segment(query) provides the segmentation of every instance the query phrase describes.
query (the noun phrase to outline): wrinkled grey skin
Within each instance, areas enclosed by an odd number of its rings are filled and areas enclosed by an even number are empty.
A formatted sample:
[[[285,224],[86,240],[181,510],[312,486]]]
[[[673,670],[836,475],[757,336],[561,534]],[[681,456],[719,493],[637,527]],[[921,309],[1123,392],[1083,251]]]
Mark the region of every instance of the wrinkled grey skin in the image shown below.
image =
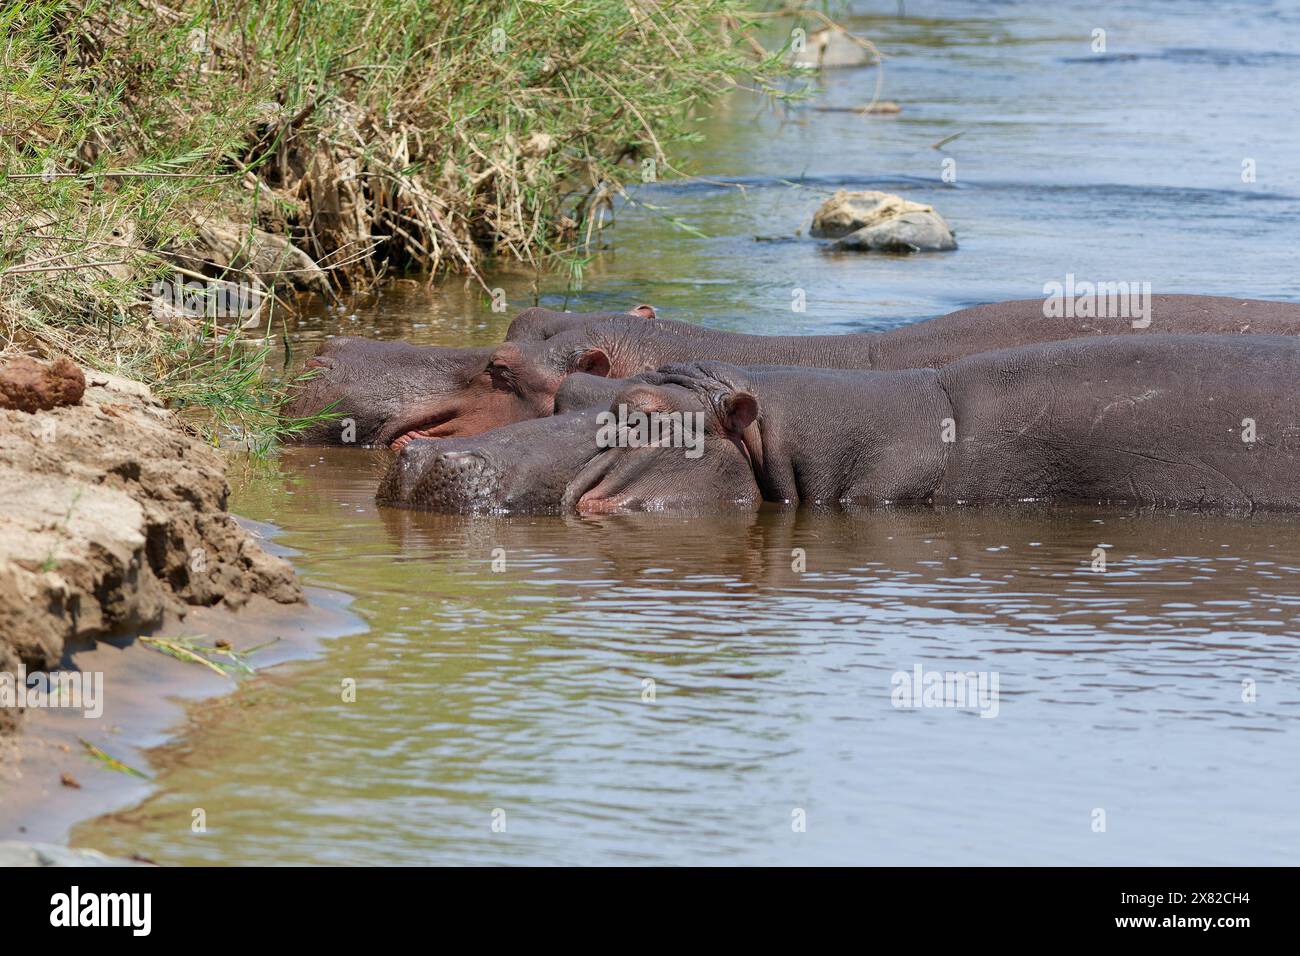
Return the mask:
[[[386,476],[380,500],[443,511],[576,511],[586,514],[726,506],[754,507],[762,500],[793,503],[946,504],[1032,500],[1177,506],[1225,510],[1300,509],[1300,339],[1276,336],[1157,336],[1085,338],[982,353],[937,370],[858,371],[734,366],[709,362],[670,367],[621,384],[610,405],[660,412],[702,411],[706,424],[703,455],[692,461],[678,448],[597,448],[594,410],[513,425],[463,442],[418,442],[407,448]],[[1243,418],[1255,421],[1257,441],[1242,442]]]
[[[379,484],[375,499],[381,504],[422,508],[452,513],[556,513],[570,478],[600,451],[596,443],[598,409],[588,409],[510,424],[477,436],[460,439],[415,440],[400,450]]]
[[[492,348],[454,348],[420,347],[401,342],[388,342],[352,337],[335,337],[325,341],[305,367],[318,373],[300,385],[284,413],[290,418],[306,418],[332,409],[340,418],[313,425],[295,437],[296,441],[313,444],[386,445],[409,429],[431,420],[444,409],[452,411],[461,396],[485,403],[491,400],[489,382],[474,393],[476,378],[483,375]]]
[[[719,331],[654,317],[653,309],[643,305],[629,313],[566,314],[534,309],[519,314],[507,333],[507,341],[493,349],[428,349],[356,339],[331,339],[312,363],[327,366],[326,374],[308,385],[289,413],[300,416],[313,413],[337,398],[339,411],[357,420],[360,444],[387,444],[410,432],[417,437],[465,436],[515,421],[552,414],[560,385],[574,372],[621,379],[671,363],[712,360],[741,365],[786,365],[821,368],[882,369],[941,367],[968,355],[1011,346],[1097,335],[1127,336],[1165,333],[1250,334],[1300,334],[1300,305],[1219,297],[1170,295],[1152,297],[1151,326],[1136,330],[1129,319],[1045,319],[1041,299],[983,305],[882,333],[811,336],[761,336]],[[303,441],[338,443],[339,426],[326,426],[303,435]]]
[[[579,372],[614,378],[630,377],[669,364],[707,360],[747,366],[773,365],[836,369],[896,369],[942,367],[968,355],[1020,345],[1101,335],[1125,336],[1170,333],[1203,334],[1300,334],[1300,304],[1206,296],[1152,295],[1150,326],[1136,329],[1128,318],[1098,319],[1045,318],[1042,298],[978,306],[882,333],[799,336],[750,335],[704,328],[688,323],[656,318],[643,321],[625,316],[597,322],[579,322],[553,327],[529,340],[503,342],[493,360],[510,371],[533,407],[543,407],[568,375]]]
[[[620,391],[630,383],[631,379],[606,378],[585,373],[574,373],[567,376],[557,391],[554,404],[554,415],[591,408],[607,409]]]
[[[318,373],[301,385],[286,411],[287,418],[311,417],[331,407],[340,419],[311,427],[296,437],[297,441],[314,444],[388,445],[410,432],[419,432],[421,437],[461,436],[475,434],[504,424],[551,414],[553,391],[518,382],[509,371],[491,366],[496,347],[466,348],[422,346],[352,337],[335,337],[325,341],[305,367]],[[631,312],[560,313],[538,308],[523,311],[513,321],[507,334],[522,342],[540,341],[568,330],[615,318],[642,320],[655,314],[650,306],[639,306]]]
[[[1241,511],[1300,509],[1300,338],[1276,336],[1155,336],[1095,337],[982,353],[938,369],[859,373],[781,368],[749,370],[712,362],[662,370],[657,376],[661,402],[681,409],[687,392],[708,416],[710,435],[702,460],[689,461],[675,448],[608,449],[590,461],[569,485],[562,503],[583,513],[658,508],[695,496],[722,502],[761,499],[797,503],[835,502],[951,504],[1032,500],[1153,505]],[[1243,418],[1254,421],[1258,439],[1243,442]],[[711,454],[746,469],[703,462]]]

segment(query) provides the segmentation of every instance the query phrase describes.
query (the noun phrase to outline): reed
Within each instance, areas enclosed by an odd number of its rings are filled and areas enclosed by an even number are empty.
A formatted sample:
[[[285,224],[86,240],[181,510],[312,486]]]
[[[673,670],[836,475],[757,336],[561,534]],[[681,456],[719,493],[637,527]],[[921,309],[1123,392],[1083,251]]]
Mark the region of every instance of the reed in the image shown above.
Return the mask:
[[[273,296],[251,331],[158,310],[155,283],[187,276],[233,281],[250,278],[239,253],[253,249],[255,229],[292,244],[324,268],[330,290],[363,287],[393,274],[458,272],[478,277],[493,255],[567,269],[580,260],[625,182],[676,175],[674,149],[695,135],[700,108],[738,83],[769,89],[783,71],[779,54],[758,54],[745,2],[720,0],[234,0],[15,0],[0,7],[0,346],[7,351],[70,355],[82,364],[144,380],[166,398],[211,411],[210,426],[273,438],[296,423],[277,423],[278,394],[258,393],[259,367],[286,317],[301,270],[294,265],[250,275]],[[203,234],[216,223],[236,236],[234,256],[205,255]]]

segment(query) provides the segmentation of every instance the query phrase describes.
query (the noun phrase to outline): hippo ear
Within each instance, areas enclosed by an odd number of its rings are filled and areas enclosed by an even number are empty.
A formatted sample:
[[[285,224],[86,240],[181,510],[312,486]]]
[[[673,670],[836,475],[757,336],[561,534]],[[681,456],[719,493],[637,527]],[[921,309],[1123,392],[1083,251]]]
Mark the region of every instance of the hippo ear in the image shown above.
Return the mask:
[[[608,354],[602,349],[595,347],[588,349],[578,356],[574,364],[574,370],[601,377],[609,377],[611,372],[611,364]]]
[[[630,310],[630,314],[639,316],[646,319],[654,319],[657,317],[655,309],[651,305],[645,304],[641,304]]]
[[[748,392],[736,391],[728,394],[721,402],[720,415],[724,428],[730,433],[738,435],[757,419],[759,411],[758,399]]]

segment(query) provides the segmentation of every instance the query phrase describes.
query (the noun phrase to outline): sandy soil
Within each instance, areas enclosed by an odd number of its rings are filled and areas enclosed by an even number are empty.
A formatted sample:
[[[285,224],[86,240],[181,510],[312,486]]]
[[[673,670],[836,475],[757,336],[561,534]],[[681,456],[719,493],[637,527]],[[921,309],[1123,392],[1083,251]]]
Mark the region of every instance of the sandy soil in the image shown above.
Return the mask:
[[[148,775],[147,747],[162,743],[183,718],[183,700],[229,692],[236,679],[161,652],[138,637],[171,637],[238,650],[267,645],[247,660],[255,668],[310,654],[321,638],[362,629],[340,594],[317,590],[305,596],[289,563],[262,539],[268,528],[236,520],[227,510],[228,488],[221,456],[193,435],[139,383],[86,371],[83,393],[75,366],[19,360],[0,367],[0,564],[0,840],[65,842],[72,823],[144,796],[151,781],[113,768],[91,756],[87,744]],[[24,672],[74,672],[102,683],[103,714],[93,718],[74,708],[22,708],[3,698]]]

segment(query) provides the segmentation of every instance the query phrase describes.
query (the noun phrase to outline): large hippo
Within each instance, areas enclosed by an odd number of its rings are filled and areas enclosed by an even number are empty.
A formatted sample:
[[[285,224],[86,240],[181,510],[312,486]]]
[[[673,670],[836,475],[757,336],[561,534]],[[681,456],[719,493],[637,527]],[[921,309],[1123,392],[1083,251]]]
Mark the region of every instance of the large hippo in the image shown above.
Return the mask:
[[[613,320],[570,324],[525,341],[509,338],[493,352],[492,361],[521,383],[531,406],[543,408],[567,375],[577,372],[620,378],[674,363],[709,360],[741,365],[774,365],[842,369],[940,368],[968,355],[1021,345],[1103,335],[1160,334],[1300,334],[1300,304],[1264,300],[1182,295],[1151,296],[1148,315],[1139,322],[1129,318],[1048,318],[1043,299],[1011,301],[974,307],[880,333],[786,336],[733,333],[665,319],[641,321],[624,316]]]
[[[761,364],[854,369],[892,369],[941,367],[968,355],[1011,346],[1099,335],[1184,333],[1213,334],[1300,334],[1300,304],[1218,297],[1168,295],[1151,297],[1149,316],[1136,326],[1131,318],[1047,318],[1041,298],[983,305],[885,332],[808,336],[762,336],[714,330],[683,322],[658,319],[647,305],[627,313],[564,314],[530,309],[513,322],[502,345],[486,350],[384,348],[358,339],[330,340],[318,362],[331,362],[329,373],[315,381],[293,409],[300,415],[322,407],[328,398],[343,396],[342,411],[369,426],[358,442],[401,445],[415,437],[469,436],[506,423],[553,414],[556,390],[574,372],[620,378],[668,364],[707,359],[743,365]],[[307,440],[326,441],[338,430],[327,426],[309,433]]]
[[[466,348],[427,346],[343,336],[327,339],[305,366],[317,374],[303,382],[285,410],[286,418],[305,418],[330,410],[338,417],[312,425],[296,436],[297,441],[318,444],[399,445],[417,437],[435,437],[476,434],[507,423],[552,413],[553,390],[546,390],[544,404],[535,407],[529,390],[518,388],[505,371],[491,364],[494,347]],[[513,321],[507,334],[522,342],[541,341],[573,328],[584,328],[614,318],[654,319],[654,308],[643,304],[627,312],[564,313],[538,308],[524,310]]]
[[[861,371],[739,367],[709,362],[669,368],[626,384],[610,407],[659,416],[700,415],[705,428],[698,456],[666,443],[639,447],[600,447],[597,418],[589,410],[516,425],[448,448],[432,441],[412,446],[393,464],[381,490],[382,500],[441,510],[574,510],[584,513],[739,505],[750,508],[760,501],[950,504],[1028,500],[1149,504],[1240,510],[1300,508],[1300,338],[1277,336],[1096,336],[981,353],[937,369]]]

